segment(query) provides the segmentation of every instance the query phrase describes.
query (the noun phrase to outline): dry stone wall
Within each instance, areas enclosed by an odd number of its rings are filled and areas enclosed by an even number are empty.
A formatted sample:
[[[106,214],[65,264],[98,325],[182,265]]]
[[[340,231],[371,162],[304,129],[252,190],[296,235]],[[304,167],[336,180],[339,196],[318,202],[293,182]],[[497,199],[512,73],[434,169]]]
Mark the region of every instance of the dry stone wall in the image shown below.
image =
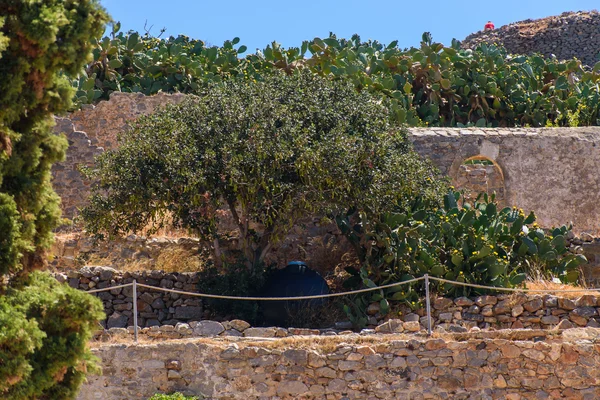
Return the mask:
[[[461,342],[441,339],[366,337],[361,341],[349,336],[335,341],[318,341],[314,339],[292,342],[283,339],[262,343],[247,343],[235,341],[173,341],[154,344],[121,344],[105,345],[94,350],[95,355],[102,359],[103,376],[90,376],[78,396],[79,400],[104,399],[109,400],[146,399],[158,392],[167,393],[177,391],[207,399],[434,399],[595,399],[600,398],[600,347],[594,338],[586,337],[577,339],[561,338],[538,341],[491,339],[474,339]]]
[[[548,128],[536,129],[530,128],[500,129],[419,128],[410,130],[410,137],[418,153],[432,160],[441,170],[455,181],[462,176],[461,167],[465,161],[477,157],[492,161],[500,170],[504,180],[504,204],[535,211],[540,225],[548,228],[573,222],[576,235],[584,233],[600,236],[600,209],[597,204],[600,193],[600,176],[597,172],[600,165],[600,127],[577,128]],[[496,180],[493,185],[501,185]]]
[[[600,176],[597,172],[600,161],[600,128],[596,127],[579,128],[525,129],[457,129],[446,128],[426,129],[418,128],[409,130],[417,152],[430,159],[445,173],[459,183],[465,180],[460,168],[466,159],[481,156],[493,161],[499,170],[504,182],[493,179],[492,187],[504,188],[504,204],[515,205],[528,210],[535,210],[541,218],[540,225],[548,227],[561,225],[573,221],[576,233],[586,232],[595,236],[600,235],[600,210],[597,206],[597,199],[600,194]],[[77,177],[77,168],[81,165],[91,165],[94,156],[104,148],[112,148],[116,144],[115,137],[132,121],[140,115],[150,112],[163,105],[182,101],[184,95],[170,95],[146,96],[139,94],[113,93],[110,100],[81,110],[73,114],[67,119],[59,120],[56,131],[65,133],[72,144],[66,161],[54,167],[54,186],[62,199],[65,216],[71,218],[77,214],[77,208],[83,206],[89,192],[88,183]]]
[[[128,126],[140,116],[149,114],[166,105],[179,103],[185,99],[185,95],[179,94],[170,95],[161,93],[153,96],[148,96],[138,93],[129,93],[113,92],[110,97],[110,101],[104,101],[94,105],[85,105],[79,110],[70,114],[65,118],[56,118],[55,134],[65,134],[69,143],[66,160],[60,163],[56,163],[52,168],[54,189],[62,199],[63,217],[72,218],[78,215],[78,209],[85,204],[90,192],[88,182],[84,180],[79,172],[79,168],[83,166],[92,166],[94,162],[94,157],[106,150],[116,148],[118,143],[117,139],[119,135],[125,132]]]
[[[554,55],[559,59],[564,60],[576,57],[586,65],[592,66],[599,61],[598,56],[600,52],[600,13],[596,11],[589,12],[570,12],[559,15],[536,20],[527,20],[509,24],[491,31],[480,31],[466,37],[462,44],[463,48],[473,48],[482,43],[502,44],[511,54],[525,54],[540,53],[547,57]]]
[[[600,296],[584,295],[577,299],[572,299],[548,295],[502,294],[494,296],[462,297],[455,299],[442,298],[432,299],[433,327],[441,331],[463,332],[474,327],[484,329],[526,328],[531,329],[541,329],[583,327],[600,327]],[[198,273],[166,273],[159,271],[135,272],[121,272],[107,267],[86,267],[66,274],[55,274],[58,280],[80,290],[102,289],[136,281],[146,285],[197,293],[200,277]],[[210,310],[205,307],[201,298],[138,288],[139,327],[166,325],[172,326],[156,332],[170,332],[180,323],[188,323],[204,320],[213,315],[224,317],[218,308]],[[367,309],[369,327],[379,332],[391,333],[422,330],[427,324],[424,308],[413,311],[406,307],[400,307],[399,319],[388,321],[389,315],[380,314],[379,303],[373,303]],[[133,325],[133,310],[132,287],[125,287],[95,294],[103,301],[107,319],[104,323],[105,328],[125,328]],[[325,330],[334,333],[351,328],[345,320]],[[268,331],[271,337],[287,336],[295,333],[286,329]],[[225,332],[232,328],[222,326],[218,334],[242,335],[243,330]],[[184,331],[174,337],[208,336],[204,334]]]

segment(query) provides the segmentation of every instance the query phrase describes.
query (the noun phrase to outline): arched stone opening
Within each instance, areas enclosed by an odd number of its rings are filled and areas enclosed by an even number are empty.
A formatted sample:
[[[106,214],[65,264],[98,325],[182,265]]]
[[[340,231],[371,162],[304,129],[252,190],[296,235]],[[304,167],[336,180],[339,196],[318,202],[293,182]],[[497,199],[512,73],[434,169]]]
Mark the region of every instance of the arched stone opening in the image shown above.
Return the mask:
[[[453,177],[453,183],[456,188],[464,193],[465,200],[472,203],[475,200],[479,193],[484,192],[489,194],[496,193],[496,199],[500,206],[506,206],[506,195],[504,173],[498,164],[493,160],[480,154],[478,156],[470,157],[464,160],[460,165],[456,173]]]

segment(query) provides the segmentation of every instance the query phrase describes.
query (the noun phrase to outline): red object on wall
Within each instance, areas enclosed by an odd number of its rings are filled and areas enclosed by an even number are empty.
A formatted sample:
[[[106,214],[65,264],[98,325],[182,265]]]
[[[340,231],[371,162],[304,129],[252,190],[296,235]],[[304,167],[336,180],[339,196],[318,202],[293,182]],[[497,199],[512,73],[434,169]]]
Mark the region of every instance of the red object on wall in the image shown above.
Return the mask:
[[[494,24],[490,21],[489,21],[485,24],[484,29],[485,30],[494,30],[495,28]]]

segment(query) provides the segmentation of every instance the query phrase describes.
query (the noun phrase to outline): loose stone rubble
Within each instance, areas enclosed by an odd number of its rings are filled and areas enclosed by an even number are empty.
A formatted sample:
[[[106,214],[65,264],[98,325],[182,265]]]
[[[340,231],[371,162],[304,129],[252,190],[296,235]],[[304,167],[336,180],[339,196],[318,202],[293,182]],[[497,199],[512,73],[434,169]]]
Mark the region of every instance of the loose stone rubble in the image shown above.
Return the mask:
[[[473,48],[480,43],[501,44],[512,54],[525,54],[540,53],[547,57],[556,56],[559,60],[571,59],[575,57],[582,61],[584,65],[593,66],[598,61],[597,56],[600,51],[600,37],[598,29],[600,22],[600,14],[597,10],[588,12],[567,12],[560,15],[534,20],[530,19],[509,24],[490,31],[480,31],[466,37],[462,44],[463,48]]]

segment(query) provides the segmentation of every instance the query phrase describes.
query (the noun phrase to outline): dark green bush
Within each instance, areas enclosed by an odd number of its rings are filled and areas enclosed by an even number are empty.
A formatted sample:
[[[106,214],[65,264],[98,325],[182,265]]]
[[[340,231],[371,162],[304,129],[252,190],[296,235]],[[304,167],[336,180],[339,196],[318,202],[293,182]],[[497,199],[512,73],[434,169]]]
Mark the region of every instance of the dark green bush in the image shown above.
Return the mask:
[[[98,299],[58,282],[47,274],[36,272],[31,274],[24,280],[9,287],[0,299],[0,397],[4,399],[74,399],[87,372],[96,368],[88,344],[93,332],[98,326],[98,321],[104,317],[102,304]]]

